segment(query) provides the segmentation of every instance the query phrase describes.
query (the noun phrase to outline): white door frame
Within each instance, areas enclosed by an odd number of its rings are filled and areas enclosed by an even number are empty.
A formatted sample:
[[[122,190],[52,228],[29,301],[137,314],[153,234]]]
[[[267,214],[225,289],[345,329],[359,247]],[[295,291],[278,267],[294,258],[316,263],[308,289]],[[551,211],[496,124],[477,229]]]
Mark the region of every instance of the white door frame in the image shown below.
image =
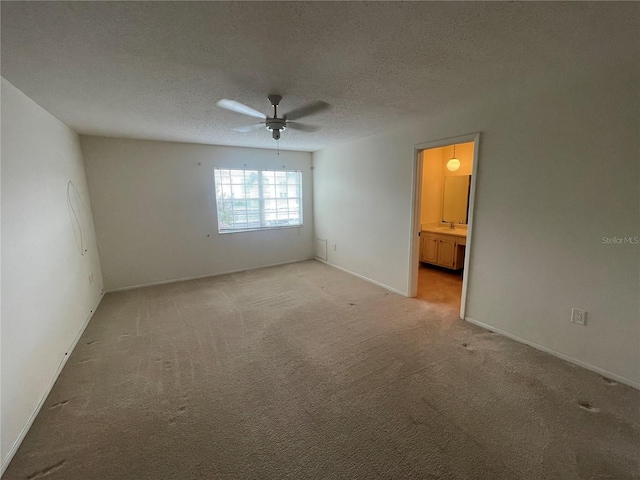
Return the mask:
[[[467,293],[468,289],[469,269],[472,252],[474,210],[480,142],[480,132],[463,135],[418,144],[414,146],[413,175],[412,195],[413,199],[411,217],[409,273],[408,285],[409,297],[417,296],[418,285],[419,251],[420,246],[419,235],[421,227],[420,218],[423,162],[421,160],[421,154],[423,150],[432,149],[455,144],[473,142],[474,147],[471,186],[470,190],[468,222],[461,301],[460,310],[460,318],[465,319]]]

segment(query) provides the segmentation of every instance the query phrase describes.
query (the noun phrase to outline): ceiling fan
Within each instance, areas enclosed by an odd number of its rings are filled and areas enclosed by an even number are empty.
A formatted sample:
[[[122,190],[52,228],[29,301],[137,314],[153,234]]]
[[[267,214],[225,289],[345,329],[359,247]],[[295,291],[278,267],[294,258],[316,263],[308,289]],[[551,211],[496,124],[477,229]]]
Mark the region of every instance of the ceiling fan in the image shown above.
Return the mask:
[[[278,118],[277,109],[279,104],[283,96],[273,94],[267,96],[273,108],[273,117],[270,117],[254,109],[234,100],[222,99],[217,102],[217,106],[221,108],[253,117],[262,119],[265,121],[255,124],[232,129],[241,132],[249,132],[263,127],[272,132],[273,139],[280,140],[280,133],[287,128],[295,129],[306,132],[312,132],[318,130],[315,126],[298,123],[297,120],[303,117],[315,114],[330,108],[328,103],[321,101],[316,101],[294,110]]]

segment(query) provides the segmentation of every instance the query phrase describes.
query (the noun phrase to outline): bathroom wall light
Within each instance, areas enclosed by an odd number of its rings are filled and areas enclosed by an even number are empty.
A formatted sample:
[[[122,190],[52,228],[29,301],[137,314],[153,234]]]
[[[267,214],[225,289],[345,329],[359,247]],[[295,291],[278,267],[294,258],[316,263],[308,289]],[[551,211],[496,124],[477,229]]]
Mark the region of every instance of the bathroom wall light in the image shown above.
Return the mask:
[[[459,169],[460,165],[460,161],[456,157],[455,152],[455,148],[456,146],[454,144],[453,157],[447,162],[446,166],[449,171],[455,171]]]

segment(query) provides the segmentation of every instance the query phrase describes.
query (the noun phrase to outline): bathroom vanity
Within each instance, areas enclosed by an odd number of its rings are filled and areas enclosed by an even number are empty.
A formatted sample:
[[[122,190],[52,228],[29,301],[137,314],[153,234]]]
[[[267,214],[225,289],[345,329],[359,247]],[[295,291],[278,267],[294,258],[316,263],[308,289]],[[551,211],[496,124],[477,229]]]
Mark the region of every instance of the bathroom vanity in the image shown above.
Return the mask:
[[[463,269],[464,262],[467,231],[469,196],[471,181],[471,175],[443,176],[443,192],[440,215],[441,223],[426,224],[422,225],[420,236],[420,261],[454,270]]]
[[[458,270],[464,267],[464,260],[467,230],[462,228],[438,227],[421,229],[420,240],[420,261],[422,262],[436,265],[454,270]]]

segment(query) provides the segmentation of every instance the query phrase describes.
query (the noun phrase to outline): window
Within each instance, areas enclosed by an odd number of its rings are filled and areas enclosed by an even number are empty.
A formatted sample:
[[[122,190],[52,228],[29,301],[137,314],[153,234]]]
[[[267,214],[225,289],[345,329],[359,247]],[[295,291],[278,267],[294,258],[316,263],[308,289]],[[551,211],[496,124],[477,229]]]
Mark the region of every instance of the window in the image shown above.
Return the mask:
[[[217,205],[219,233],[224,233],[271,228],[302,226],[302,208],[301,171],[285,171],[230,169],[215,169],[216,200]]]

